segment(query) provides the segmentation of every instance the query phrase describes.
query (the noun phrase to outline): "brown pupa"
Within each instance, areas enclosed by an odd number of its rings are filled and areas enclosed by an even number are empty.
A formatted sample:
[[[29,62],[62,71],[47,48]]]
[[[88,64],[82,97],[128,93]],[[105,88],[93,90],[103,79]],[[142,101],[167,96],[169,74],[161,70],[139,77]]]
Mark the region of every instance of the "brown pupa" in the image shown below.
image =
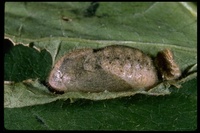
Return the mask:
[[[106,91],[115,92],[131,90],[146,90],[152,87],[158,83],[157,71],[155,67],[151,58],[138,49],[126,46],[116,45],[112,45],[104,48],[96,49],[86,48],[88,49],[79,49],[74,51],[67,54],[58,61],[55,65],[49,76],[48,81],[47,81],[50,87],[57,91],[62,91],[67,92],[71,91],[94,92],[101,92]]]

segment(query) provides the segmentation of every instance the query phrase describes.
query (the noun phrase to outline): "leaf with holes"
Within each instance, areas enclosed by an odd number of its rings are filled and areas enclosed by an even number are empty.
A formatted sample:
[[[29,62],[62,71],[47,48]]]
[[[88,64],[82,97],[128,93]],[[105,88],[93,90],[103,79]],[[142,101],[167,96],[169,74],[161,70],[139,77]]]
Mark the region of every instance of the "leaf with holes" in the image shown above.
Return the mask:
[[[61,3],[52,2],[46,3],[30,3],[32,2],[23,3],[9,2],[5,4],[5,32],[4,81],[5,79],[4,87],[5,127],[8,129],[56,129],[60,130],[65,129],[90,129],[147,130],[192,130],[196,128],[196,93],[197,57],[197,20],[196,6],[191,3],[168,3],[150,2],[142,3],[138,2],[124,3],[108,3],[104,2],[96,3],[69,3],[71,2]],[[154,58],[158,52],[166,48],[170,49],[173,52],[175,61],[179,65],[182,72],[182,76],[179,81],[162,82],[148,91],[130,92],[122,92],[118,93],[112,92],[101,92],[100,94],[94,93],[70,92],[62,95],[51,93],[42,82],[46,80],[51,69],[58,60],[64,55],[76,49],[85,48],[101,48],[107,46],[117,44],[137,48]],[[98,100],[129,96],[136,94],[161,95],[169,94],[171,92],[173,94],[163,97],[153,97],[137,95],[135,97],[93,102],[76,101],[73,105],[67,104],[63,101],[52,102],[60,99],[65,100],[69,98],[74,99],[81,98],[93,100]],[[56,112],[55,117],[60,119],[54,119],[49,108]],[[20,116],[21,120],[29,119],[31,122],[21,121],[15,116]],[[183,86],[181,89],[177,90],[169,85],[173,85],[178,87]],[[59,121],[60,125],[56,126],[52,122]],[[114,123],[113,118],[118,122]],[[31,106],[41,104],[41,106]],[[82,123],[82,119],[87,120]],[[16,107],[25,107],[21,108],[16,109]],[[35,109],[30,112],[31,108]],[[74,111],[76,115],[73,115]],[[10,124],[11,122],[16,124]]]

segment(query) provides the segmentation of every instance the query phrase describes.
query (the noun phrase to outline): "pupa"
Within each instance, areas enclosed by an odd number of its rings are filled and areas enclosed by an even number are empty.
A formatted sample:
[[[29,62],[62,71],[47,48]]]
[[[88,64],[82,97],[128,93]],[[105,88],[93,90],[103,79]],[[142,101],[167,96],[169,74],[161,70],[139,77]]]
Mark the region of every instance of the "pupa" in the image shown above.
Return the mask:
[[[173,60],[173,55],[169,56],[170,52],[165,50],[163,52],[159,52],[154,63],[151,57],[144,53],[139,49],[126,46],[118,45],[112,45],[102,48],[94,49],[90,48],[78,49],[66,54],[62,58],[57,61],[49,75],[47,80],[48,86],[52,89],[56,91],[62,92],[74,92],[78,91],[91,93],[94,92],[104,92],[102,91],[116,92],[132,90],[134,91],[143,90],[147,90],[151,88],[156,85],[159,81],[158,75],[161,75],[167,79],[167,72],[163,69],[156,69],[162,67],[163,63],[157,63],[161,61],[164,62],[165,68],[172,70],[174,67],[177,73],[173,78],[173,74],[170,74],[170,80],[175,79],[180,76],[180,71],[178,66]],[[160,73],[165,73],[164,76]],[[168,56],[165,58],[162,56]],[[169,68],[172,66],[172,69]]]

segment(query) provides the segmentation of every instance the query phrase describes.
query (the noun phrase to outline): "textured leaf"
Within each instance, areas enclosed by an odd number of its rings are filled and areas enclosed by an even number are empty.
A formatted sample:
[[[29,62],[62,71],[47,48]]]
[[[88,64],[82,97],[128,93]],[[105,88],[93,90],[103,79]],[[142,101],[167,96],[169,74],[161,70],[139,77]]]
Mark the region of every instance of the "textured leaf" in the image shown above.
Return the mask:
[[[5,3],[5,37],[13,41],[16,46],[10,46],[8,50],[5,48],[4,80],[14,81],[17,83],[7,82],[4,86],[4,107],[17,107],[28,106],[47,103],[60,99],[62,100],[45,105],[15,109],[5,109],[4,114],[5,117],[4,122],[6,129],[72,129],[93,130],[97,129],[138,130],[194,130],[196,126],[196,80],[194,79],[196,75],[197,52],[196,48],[197,44],[197,38],[196,7],[190,3],[91,3],[12,3]],[[173,51],[176,61],[179,65],[183,73],[182,79],[177,82],[166,82],[154,88],[148,92],[130,92],[130,94],[124,92],[116,94],[108,92],[101,94],[67,93],[63,95],[50,94],[47,89],[40,81],[45,80],[52,65],[62,56],[66,53],[76,48],[90,47],[95,48],[103,47],[112,44],[120,44],[138,48],[154,57],[160,49],[169,48]],[[153,95],[160,95],[169,94],[169,89],[173,92],[170,96],[161,97],[136,95],[134,97],[100,101],[79,100],[72,104],[66,103],[63,100],[68,98],[83,98],[96,100],[119,96],[129,96],[138,93]],[[168,88],[170,84],[178,86],[183,83],[183,87],[177,91],[173,87]],[[52,117],[52,109],[55,113]],[[5,43],[7,48],[9,43]],[[14,121],[15,124],[9,124]],[[26,122],[29,118],[30,122]],[[189,80],[191,81],[184,83]]]

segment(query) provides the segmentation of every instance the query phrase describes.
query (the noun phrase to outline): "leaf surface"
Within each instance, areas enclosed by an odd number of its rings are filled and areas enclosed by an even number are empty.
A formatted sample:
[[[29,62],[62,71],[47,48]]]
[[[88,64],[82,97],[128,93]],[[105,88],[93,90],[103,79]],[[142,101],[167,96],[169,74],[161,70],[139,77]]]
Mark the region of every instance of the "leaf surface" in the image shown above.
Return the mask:
[[[91,3],[68,3],[58,3],[54,2],[46,3],[21,3],[9,2],[5,4],[5,38],[11,40],[15,46],[5,52],[4,72],[4,80],[9,81],[15,81],[15,83],[4,83],[4,106],[15,109],[4,108],[4,124],[7,129],[32,129],[36,130],[47,129],[68,130],[73,129],[80,130],[99,130],[97,129],[111,130],[192,130],[196,129],[196,79],[197,45],[197,24],[196,7],[190,3],[142,3],[138,2],[126,3],[99,3],[97,10],[91,13]],[[182,84],[182,88],[178,90],[169,86],[169,83],[164,83],[152,89],[151,92],[140,92],[120,93],[116,94],[112,93],[95,94],[69,93],[62,95],[57,95],[49,93],[47,89],[40,81],[46,79],[51,68],[56,61],[66,53],[78,48],[86,48],[84,47],[97,48],[106,46],[116,44],[125,45],[138,48],[142,50],[153,57],[161,50],[165,48],[169,48],[173,51],[175,60],[180,67],[184,75],[180,81],[171,84],[178,85]],[[72,104],[68,102],[62,101],[68,98],[84,98],[92,100],[105,99],[112,97],[130,96],[136,93],[154,95],[163,95],[171,93],[168,89],[172,90],[172,94],[167,96],[154,96],[136,95],[131,97],[99,101],[79,100]],[[48,103],[59,99],[64,99],[52,103]],[[22,108],[14,108],[14,107],[31,106]],[[14,120],[16,124],[9,124]],[[32,106],[38,104],[45,104],[38,106]],[[52,118],[52,111],[55,113]],[[28,118],[30,121],[26,122]]]

